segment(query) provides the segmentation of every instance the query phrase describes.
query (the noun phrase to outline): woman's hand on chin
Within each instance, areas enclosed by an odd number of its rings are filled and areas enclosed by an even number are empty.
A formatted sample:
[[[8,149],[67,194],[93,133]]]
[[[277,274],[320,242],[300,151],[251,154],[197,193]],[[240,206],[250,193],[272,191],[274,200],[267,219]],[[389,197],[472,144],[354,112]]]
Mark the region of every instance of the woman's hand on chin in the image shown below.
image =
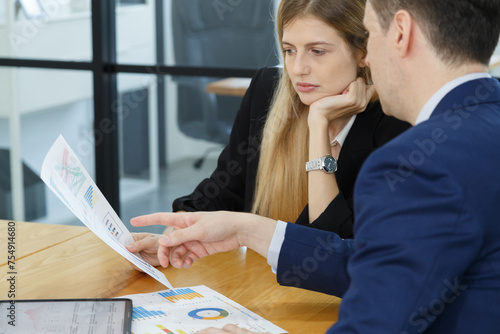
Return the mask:
[[[375,91],[374,85],[367,85],[363,78],[358,78],[346,88],[342,94],[338,95],[324,97],[316,101],[310,105],[308,120],[309,125],[326,123],[328,124],[337,119],[342,118],[349,117],[362,112],[365,110]]]

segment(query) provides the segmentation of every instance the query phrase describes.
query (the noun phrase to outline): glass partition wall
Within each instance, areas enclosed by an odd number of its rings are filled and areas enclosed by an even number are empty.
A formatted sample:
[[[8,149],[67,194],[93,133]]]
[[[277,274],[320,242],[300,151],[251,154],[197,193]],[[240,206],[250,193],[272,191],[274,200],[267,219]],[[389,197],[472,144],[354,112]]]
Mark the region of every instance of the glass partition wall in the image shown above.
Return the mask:
[[[275,66],[278,62],[274,31],[274,16],[277,0],[54,0],[0,0],[0,93],[4,102],[0,111],[0,174],[1,218],[65,224],[79,224],[73,216],[43,184],[39,177],[43,157],[59,134],[63,134],[110,203],[127,224],[129,217],[123,217],[124,208],[143,202],[144,196],[156,190],[161,182],[161,171],[187,156],[201,156],[209,149],[224,146],[242,96],[226,96],[207,92],[207,84],[227,78],[250,78],[260,66]],[[171,209],[170,199],[165,202],[164,212]],[[150,212],[146,204],[144,213]]]
[[[185,189],[193,189],[196,177],[189,177],[181,186],[176,182],[167,181],[168,192],[162,191],[165,185],[164,172],[170,166],[182,165],[183,173],[203,174],[191,164],[183,164],[188,157],[202,158],[212,151],[215,156],[228,141],[231,127],[243,96],[221,95],[207,92],[207,85],[215,81],[231,78],[244,78],[248,81],[259,67],[278,65],[274,28],[274,16],[277,0],[216,1],[196,0],[169,0],[165,1],[145,1],[141,4],[117,7],[117,56],[118,88],[127,82],[141,83],[144,90],[140,89],[134,94],[147,96],[147,101],[141,99],[136,108],[126,107],[131,113],[123,119],[120,150],[121,172],[120,176],[122,219],[126,224],[132,216],[159,210],[170,211],[173,198],[186,194]],[[133,7],[134,24],[130,24],[126,11]],[[151,200],[146,200],[151,192],[160,193]],[[210,170],[205,170],[205,177],[210,174]],[[132,131],[141,127],[139,132]],[[150,228],[156,232],[162,230]]]
[[[279,64],[274,31],[274,18],[278,0],[0,0],[0,176],[0,218],[66,224],[79,224],[73,216],[42,183],[39,177],[43,157],[59,134],[63,134],[108,200],[126,224],[132,215],[150,212],[161,206],[163,211],[170,211],[173,198],[187,194],[180,191],[179,179],[168,185],[175,190],[161,199],[151,200],[149,196],[162,186],[164,171],[178,164],[188,175],[196,169],[183,163],[186,157],[202,157],[213,148],[220,150],[225,144],[242,96],[228,96],[206,91],[207,87],[217,81],[232,78],[249,79],[259,67]],[[191,190],[198,181],[193,176],[185,185]],[[492,75],[499,76],[498,67],[492,70]],[[210,175],[208,169],[198,175]],[[495,54],[498,63],[500,46]]]
[[[75,218],[45,186],[39,177],[44,154],[59,134],[63,134],[69,143],[80,151],[87,169],[95,176],[95,149],[93,125],[94,119],[94,104],[93,79],[91,69],[92,51],[92,20],[89,6],[77,6],[77,1],[29,1],[2,0],[0,4],[0,95],[2,102],[0,109],[0,208],[0,219],[9,219],[63,223],[73,222]]]

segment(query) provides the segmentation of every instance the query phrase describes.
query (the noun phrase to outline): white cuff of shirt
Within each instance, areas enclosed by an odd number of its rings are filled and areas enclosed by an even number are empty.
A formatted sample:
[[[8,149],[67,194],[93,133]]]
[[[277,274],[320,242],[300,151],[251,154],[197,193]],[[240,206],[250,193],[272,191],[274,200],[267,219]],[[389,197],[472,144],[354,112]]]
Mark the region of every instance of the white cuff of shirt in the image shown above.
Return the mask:
[[[287,224],[286,222],[280,221],[278,220],[269,248],[267,257],[268,263],[272,268],[272,272],[276,274],[277,270],[279,256],[283,242],[284,242],[285,235]]]

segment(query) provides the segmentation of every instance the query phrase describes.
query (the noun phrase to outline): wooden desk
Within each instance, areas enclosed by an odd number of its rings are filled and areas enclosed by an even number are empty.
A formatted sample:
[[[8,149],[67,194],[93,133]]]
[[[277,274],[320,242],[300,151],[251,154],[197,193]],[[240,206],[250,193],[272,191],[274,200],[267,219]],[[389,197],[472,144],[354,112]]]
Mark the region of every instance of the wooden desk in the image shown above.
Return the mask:
[[[86,227],[67,226],[32,223],[16,223],[16,299],[43,298],[70,298],[113,297],[129,294],[153,292],[166,288],[146,274],[133,270],[125,259],[98,238]],[[292,333],[324,333],[336,319],[340,300],[335,297],[304,290],[279,286],[265,259],[256,253],[245,248],[229,252],[218,254],[199,260],[189,269],[166,268],[162,270],[174,287],[205,285],[237,302],[270,321]],[[9,269],[7,265],[8,222],[0,220],[0,299],[8,299],[9,284],[7,281]]]
[[[244,96],[250,84],[251,80],[250,78],[228,78],[219,80],[209,83],[206,87],[206,93],[212,93],[220,95],[239,96]]]

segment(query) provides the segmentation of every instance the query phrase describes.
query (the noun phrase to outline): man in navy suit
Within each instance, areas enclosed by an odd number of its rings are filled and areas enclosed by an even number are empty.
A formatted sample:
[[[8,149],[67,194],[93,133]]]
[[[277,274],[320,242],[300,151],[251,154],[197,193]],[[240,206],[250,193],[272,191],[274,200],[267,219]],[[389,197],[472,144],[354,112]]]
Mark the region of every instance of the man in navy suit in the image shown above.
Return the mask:
[[[344,296],[337,321],[329,333],[500,333],[500,173],[495,172],[500,162],[500,84],[487,74],[487,65],[500,35],[500,0],[368,0],[364,23],[370,35],[367,58],[385,112],[416,125],[371,155],[360,172],[355,190],[355,240],[343,240],[334,234],[247,214],[228,213],[156,214],[133,219],[133,225],[165,224],[180,228],[161,240],[158,255],[161,264],[167,266],[169,254],[175,267],[188,266],[201,257],[247,245],[268,258],[269,263],[277,269],[277,278],[280,283]],[[247,333],[233,327],[221,330],[209,329],[205,333]]]

